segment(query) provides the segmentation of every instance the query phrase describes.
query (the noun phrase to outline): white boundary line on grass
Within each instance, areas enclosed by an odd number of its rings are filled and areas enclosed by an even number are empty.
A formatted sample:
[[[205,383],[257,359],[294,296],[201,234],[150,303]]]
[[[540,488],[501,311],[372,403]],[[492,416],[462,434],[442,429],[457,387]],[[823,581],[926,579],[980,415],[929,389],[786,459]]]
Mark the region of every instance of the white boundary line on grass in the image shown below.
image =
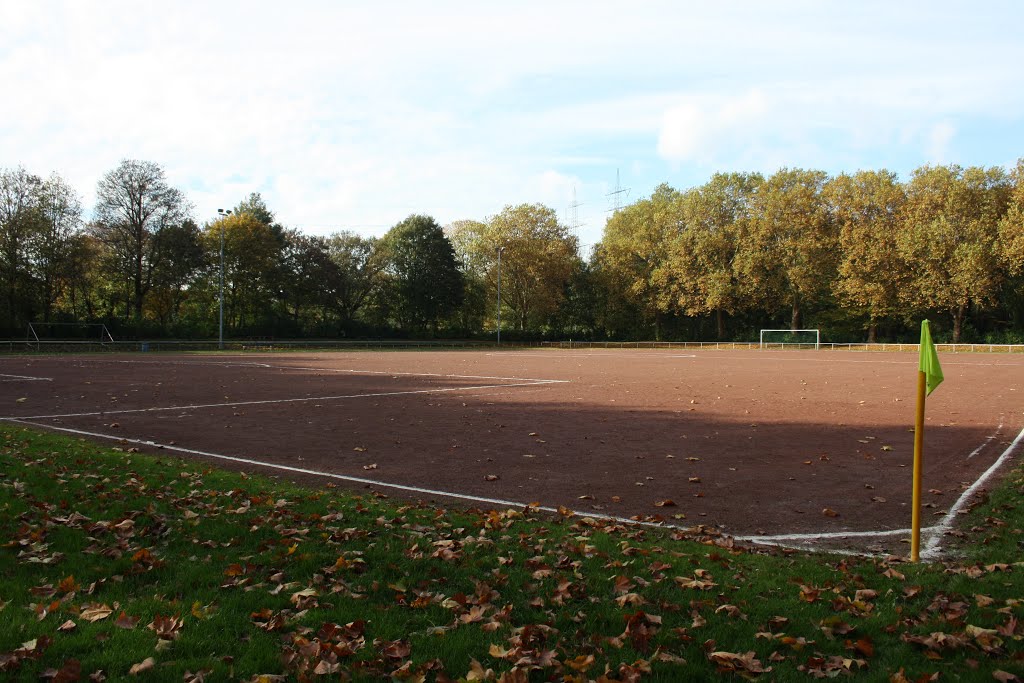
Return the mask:
[[[25,376],[9,374],[0,374],[0,378],[10,378],[8,379],[0,379],[0,381],[52,381],[51,377],[45,377]]]
[[[415,493],[514,508],[527,508],[552,513],[560,513],[558,508],[530,504],[519,501],[512,501],[385,482],[366,478],[297,467],[185,448],[178,446],[161,444],[151,441],[31,422],[24,419],[13,419],[9,421],[45,429],[124,443],[134,444],[254,466],[322,477]],[[668,529],[685,530],[689,528],[668,522],[653,522],[589,511],[570,510],[575,516],[610,521],[629,525]],[[879,557],[873,553],[833,549],[821,550],[772,541],[769,537],[743,537],[733,536],[734,539],[762,545],[796,549],[805,551],[864,557]]]
[[[953,521],[963,508],[984,484],[1005,462],[1024,439],[1024,428],[993,464],[961,495],[935,528],[934,533],[921,553],[921,558],[931,558],[937,556],[940,551],[940,543],[942,538],[953,526]]]
[[[245,401],[143,408],[107,410],[59,414],[20,416],[0,416],[0,420],[13,421],[83,417],[92,416],[192,410],[198,409],[305,402],[338,400],[406,395],[429,394],[500,388],[510,388],[568,382],[568,380],[537,380],[513,384],[499,384],[426,389],[392,392],[379,392],[343,395]]]
[[[32,422],[25,418],[15,418],[8,421],[55,431],[145,446],[228,461],[243,464],[358,483],[416,493],[470,501],[492,505],[523,508],[531,507],[530,503],[491,498],[379,481],[367,478],[304,468],[192,449],[145,440]],[[594,512],[571,510],[575,516],[608,520],[628,524],[664,528],[686,529],[673,524],[645,521]],[[544,506],[532,506],[532,509],[548,512],[559,513],[559,508]]]

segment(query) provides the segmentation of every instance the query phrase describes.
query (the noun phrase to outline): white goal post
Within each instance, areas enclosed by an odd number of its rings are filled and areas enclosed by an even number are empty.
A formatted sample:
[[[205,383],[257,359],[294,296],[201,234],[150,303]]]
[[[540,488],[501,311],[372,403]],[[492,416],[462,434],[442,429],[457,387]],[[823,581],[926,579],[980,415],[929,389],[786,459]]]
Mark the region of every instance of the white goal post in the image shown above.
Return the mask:
[[[803,346],[809,346],[813,343],[814,350],[820,349],[820,329],[760,329],[759,349],[763,349],[775,346],[783,348],[788,345]],[[799,335],[806,335],[806,341],[798,341]],[[775,341],[771,338],[774,334],[780,341]],[[767,342],[765,341],[766,333],[769,338]],[[810,335],[813,335],[813,342],[810,341]]]
[[[113,338],[105,324],[96,323],[29,322],[26,337],[27,341],[36,343],[57,342],[98,342],[102,344],[114,342]]]

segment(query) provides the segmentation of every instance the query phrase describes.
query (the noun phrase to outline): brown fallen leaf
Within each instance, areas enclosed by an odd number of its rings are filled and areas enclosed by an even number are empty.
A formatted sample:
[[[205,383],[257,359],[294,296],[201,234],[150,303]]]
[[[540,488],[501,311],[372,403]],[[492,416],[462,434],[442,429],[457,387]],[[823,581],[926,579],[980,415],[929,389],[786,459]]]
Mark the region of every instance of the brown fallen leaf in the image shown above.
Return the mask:
[[[656,501],[654,504],[655,507],[667,507],[674,506],[677,504],[673,500],[669,499],[665,499],[667,500]]]
[[[154,658],[150,657],[137,664],[132,665],[129,672],[130,675],[137,675],[153,669],[156,663]]]
[[[82,611],[79,616],[83,619],[92,623],[100,620],[105,619],[111,615],[113,611],[108,605],[97,605],[93,604],[85,607]]]
[[[484,480],[490,482],[499,480],[499,476],[494,474],[489,474],[484,476]]]
[[[69,619],[59,626],[57,629],[60,632],[69,632],[74,630],[77,626],[75,622]]]
[[[827,507],[822,510],[822,515],[833,518],[840,516],[839,513],[832,509]]]
[[[134,628],[140,620],[140,617],[135,616],[135,617],[127,615],[123,610],[115,622],[115,626],[126,630],[130,630]]]
[[[697,476],[693,476],[695,477],[689,477],[688,480],[689,483],[701,483],[701,478]]]
[[[365,470],[374,470],[378,468],[378,464],[376,463],[372,463],[363,466],[364,471]]]

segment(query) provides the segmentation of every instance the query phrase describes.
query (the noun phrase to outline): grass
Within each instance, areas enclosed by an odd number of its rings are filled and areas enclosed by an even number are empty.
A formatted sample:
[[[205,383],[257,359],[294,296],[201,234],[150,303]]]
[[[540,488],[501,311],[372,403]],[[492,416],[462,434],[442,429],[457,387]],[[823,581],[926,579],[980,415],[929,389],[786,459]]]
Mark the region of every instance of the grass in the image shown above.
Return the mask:
[[[1019,563],[1024,523],[1024,472],[1017,470],[965,519],[960,560],[914,566],[900,561],[744,550],[706,530],[688,534],[520,510],[460,511],[398,503],[379,495],[306,488],[269,478],[212,469],[201,463],[145,455],[11,425],[0,427],[0,676],[28,680],[115,680],[137,674],[156,680],[285,680],[329,675],[357,680],[699,680],[730,675],[784,681],[839,676],[863,680],[1009,680],[1024,674],[1019,620],[1024,610],[1024,563]]]

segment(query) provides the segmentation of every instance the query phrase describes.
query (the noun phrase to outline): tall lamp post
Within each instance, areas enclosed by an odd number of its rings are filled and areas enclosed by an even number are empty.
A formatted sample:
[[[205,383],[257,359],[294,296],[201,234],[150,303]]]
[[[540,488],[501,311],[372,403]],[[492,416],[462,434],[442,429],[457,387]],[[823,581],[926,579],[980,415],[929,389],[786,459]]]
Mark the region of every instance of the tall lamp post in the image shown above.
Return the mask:
[[[497,252],[497,345],[501,345],[501,255],[504,250],[504,247],[498,247]]]
[[[224,225],[221,221],[220,230],[219,269],[219,342],[218,346],[220,350],[224,350],[224,292],[223,288],[224,276]],[[232,214],[232,210],[226,210],[218,208],[218,213],[222,221]]]

